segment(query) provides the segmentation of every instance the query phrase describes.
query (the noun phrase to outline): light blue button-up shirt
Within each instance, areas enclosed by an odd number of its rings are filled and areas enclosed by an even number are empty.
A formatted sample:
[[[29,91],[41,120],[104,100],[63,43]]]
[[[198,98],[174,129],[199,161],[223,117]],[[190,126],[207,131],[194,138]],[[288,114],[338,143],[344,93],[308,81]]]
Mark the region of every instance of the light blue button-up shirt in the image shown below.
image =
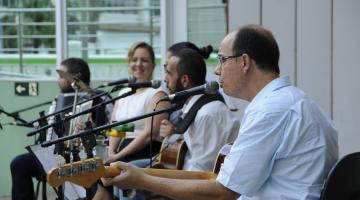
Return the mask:
[[[259,92],[246,108],[238,136],[220,171],[217,180],[226,187],[242,195],[239,199],[261,199],[266,200],[271,199],[282,200],[295,199],[300,200],[319,199],[322,185],[329,171],[338,158],[338,150],[337,133],[330,119],[302,91],[291,85],[288,77],[281,77],[272,81]]]

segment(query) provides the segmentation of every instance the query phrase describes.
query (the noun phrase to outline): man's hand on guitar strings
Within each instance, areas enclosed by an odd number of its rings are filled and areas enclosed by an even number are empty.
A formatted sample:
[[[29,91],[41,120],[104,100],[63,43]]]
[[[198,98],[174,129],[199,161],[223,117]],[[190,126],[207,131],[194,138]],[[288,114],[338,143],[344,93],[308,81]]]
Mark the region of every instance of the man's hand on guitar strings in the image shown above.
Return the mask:
[[[129,163],[119,161],[117,162],[111,163],[111,167],[116,167],[121,170],[120,174],[112,178],[101,178],[101,179],[105,186],[113,185],[124,189],[133,188],[137,185],[139,184],[140,178],[144,174],[137,167]]]

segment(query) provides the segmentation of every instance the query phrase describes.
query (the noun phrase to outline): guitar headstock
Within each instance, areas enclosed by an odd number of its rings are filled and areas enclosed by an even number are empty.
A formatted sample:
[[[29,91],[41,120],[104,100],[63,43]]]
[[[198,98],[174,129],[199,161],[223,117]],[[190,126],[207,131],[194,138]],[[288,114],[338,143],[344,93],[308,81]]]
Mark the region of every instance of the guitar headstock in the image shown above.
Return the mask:
[[[89,188],[101,177],[105,175],[105,168],[103,162],[101,158],[96,157],[82,161],[75,162],[70,164],[66,164],[60,167],[50,170],[47,175],[47,181],[51,186],[57,187],[67,181]]]

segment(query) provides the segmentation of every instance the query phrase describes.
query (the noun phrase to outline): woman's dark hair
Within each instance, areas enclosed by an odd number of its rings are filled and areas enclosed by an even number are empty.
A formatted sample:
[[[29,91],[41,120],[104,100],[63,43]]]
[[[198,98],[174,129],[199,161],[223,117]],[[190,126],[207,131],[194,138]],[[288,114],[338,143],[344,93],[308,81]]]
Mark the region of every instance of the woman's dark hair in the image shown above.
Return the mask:
[[[150,58],[153,64],[155,65],[155,54],[153,49],[152,46],[145,42],[137,42],[135,43],[129,48],[128,53],[128,61],[129,63],[132,59],[136,50],[136,49],[141,48],[143,48],[147,50],[150,55]]]
[[[206,73],[206,65],[204,60],[202,56],[195,50],[188,48],[184,48],[179,51],[177,51],[173,52],[173,56],[179,58],[179,61],[177,67],[177,71],[179,75],[179,77],[183,75],[188,75],[192,84],[193,87],[201,85],[205,83]]]
[[[271,32],[264,28],[260,26],[256,25],[246,25],[240,29],[236,34],[234,43],[232,48],[234,55],[240,55],[244,53],[248,54],[256,63],[260,70],[273,72],[280,73],[279,64],[278,65],[280,53],[278,46],[276,41]]]
[[[68,72],[73,76],[74,76],[78,78],[86,84],[89,85],[91,80],[90,81],[90,76],[91,76],[89,67],[87,62],[82,59],[78,58],[70,58],[63,60],[61,63],[62,66],[66,67]]]
[[[185,48],[187,48],[192,49],[196,51],[205,59],[209,58],[209,56],[212,52],[213,51],[213,47],[210,45],[208,45],[204,47],[199,48],[194,44],[190,42],[181,42],[174,44],[168,48],[168,52],[169,51],[172,53],[179,51]]]

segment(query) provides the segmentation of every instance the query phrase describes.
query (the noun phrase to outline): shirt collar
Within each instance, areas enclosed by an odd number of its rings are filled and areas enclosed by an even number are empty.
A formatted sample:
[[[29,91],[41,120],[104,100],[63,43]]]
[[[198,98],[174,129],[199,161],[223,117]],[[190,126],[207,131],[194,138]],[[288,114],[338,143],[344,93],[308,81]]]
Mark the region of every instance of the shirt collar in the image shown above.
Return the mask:
[[[183,108],[182,109],[183,116],[181,117],[183,117],[188,113],[190,109],[194,104],[203,94],[198,94],[200,95],[196,95],[192,96],[188,103],[184,104]]]
[[[286,87],[291,85],[290,78],[287,76],[283,76],[285,77],[279,77],[275,79],[268,83],[265,87],[260,90],[247,107],[245,111],[246,112],[264,99],[265,98],[274,91],[275,91],[283,87]]]

